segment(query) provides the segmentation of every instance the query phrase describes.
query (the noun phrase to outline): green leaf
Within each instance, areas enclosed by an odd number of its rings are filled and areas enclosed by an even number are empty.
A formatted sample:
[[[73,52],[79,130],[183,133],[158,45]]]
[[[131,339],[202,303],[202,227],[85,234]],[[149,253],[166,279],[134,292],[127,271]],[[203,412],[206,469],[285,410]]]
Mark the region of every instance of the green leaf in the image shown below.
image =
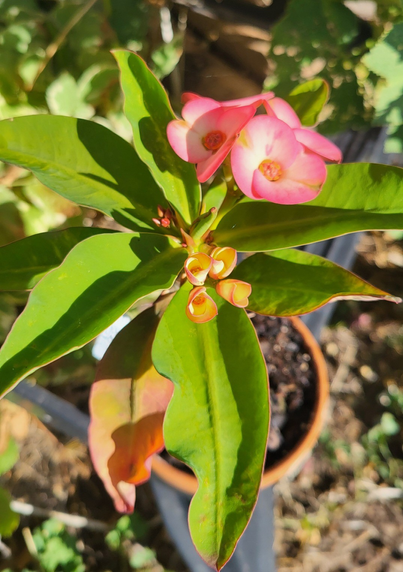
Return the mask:
[[[26,376],[42,366],[88,343],[123,314],[138,300],[156,290],[168,288],[172,285],[186,258],[184,249],[171,247],[168,239],[162,236],[132,233],[118,233],[94,236],[78,244],[68,255],[63,263],[44,277],[32,292],[25,310],[19,317],[0,351],[0,392],[5,393]]]
[[[382,415],[380,424],[385,435],[390,436],[397,435],[400,431],[400,426],[396,418],[391,412],[386,412]]]
[[[155,179],[164,191],[165,196],[186,223],[190,225],[199,213],[201,195],[200,186],[197,180],[194,166],[184,161],[178,157],[169,144],[166,134],[166,129],[169,122],[175,118],[165,91],[160,83],[148,68],[143,60],[134,53],[126,50],[115,50],[114,55],[120,68],[122,88],[125,95],[125,113],[132,125],[134,138],[134,146],[141,159],[148,165]]]
[[[375,229],[382,230],[396,230],[403,229],[403,169],[384,165],[360,163],[328,166],[328,177],[323,189],[316,199],[308,203],[297,205],[282,205],[261,201],[243,201],[224,217],[214,233],[214,242],[221,246],[230,246],[240,251],[264,251],[281,249],[311,243],[349,233]]]
[[[372,286],[352,273],[333,263],[319,256],[296,250],[282,250],[268,254],[260,253],[247,258],[234,270],[231,277],[250,283],[252,287],[252,291],[249,301],[248,310],[267,315],[276,316],[290,316],[304,314],[312,311],[328,302],[346,298],[350,299],[369,300],[385,299],[391,301],[398,302],[402,300]]]
[[[241,534],[249,521],[258,493],[266,447],[269,418],[267,372],[254,329],[244,310],[236,308],[217,296],[212,288],[206,290],[218,305],[218,316],[208,323],[195,324],[186,317],[185,310],[191,286],[186,283],[172,300],[160,323],[153,346],[153,363],[161,374],[174,382],[175,390],[166,414],[164,424],[165,445],[170,453],[191,467],[198,478],[199,488],[190,505],[189,522],[191,535],[197,549],[208,564],[219,569],[228,561]]]
[[[41,182],[64,197],[82,205],[97,209],[111,216],[121,224],[134,230],[147,229],[156,230],[155,224],[150,220],[156,216],[158,204],[167,205],[162,193],[130,144],[104,127],[94,122],[66,117],[40,115],[17,118],[0,122],[0,160],[18,165],[31,170]]]
[[[403,22],[394,25],[391,31],[376,44],[364,57],[362,61],[371,71],[383,78],[376,87],[374,104],[375,110],[375,123],[379,125],[389,125],[388,136],[385,145],[385,152],[401,153],[403,149],[403,65],[402,58]]]
[[[183,53],[184,36],[183,33],[177,33],[170,42],[161,44],[157,49],[152,52],[151,57],[153,63],[152,70],[155,76],[160,80],[169,75],[176,67]]]
[[[149,4],[140,0],[114,0],[104,4],[110,11],[108,17],[109,23],[116,33],[120,44],[125,45],[129,42],[138,42],[140,46],[142,41],[145,37],[149,29],[149,18],[150,8]]]
[[[0,451],[0,476],[4,474],[10,470],[15,465],[19,458],[19,451],[18,446],[15,440],[11,437],[7,441],[7,446],[4,451]]]
[[[11,497],[8,492],[4,489],[0,487],[0,536],[10,537],[17,528],[19,524],[19,517],[10,507]]]
[[[0,248],[0,290],[19,290],[32,289],[43,276],[62,262],[70,250],[78,243],[97,234],[112,233],[108,230],[96,228],[73,227],[64,230],[34,235],[7,245]]]
[[[272,65],[264,87],[266,91],[274,90],[277,96],[286,98],[292,89],[302,82],[319,77],[327,81],[331,90],[330,104],[332,111],[322,128],[328,132],[340,132],[350,126],[363,127],[368,123],[368,113],[364,106],[364,100],[357,76],[357,68],[365,48],[365,43],[360,40],[362,21],[342,1],[328,0],[288,0],[284,14],[271,28],[272,37],[269,58]]]
[[[317,78],[299,85],[293,89],[286,99],[296,112],[302,124],[306,126],[314,126],[318,121],[318,117],[329,97],[329,86],[323,79]]]
[[[73,76],[67,72],[64,72],[49,85],[46,91],[46,99],[50,112],[54,115],[62,115],[73,116],[85,119],[89,119],[95,115],[95,109],[84,101],[78,85]]]
[[[164,448],[163,429],[164,414],[172,394],[172,383],[158,374],[151,361],[151,349],[156,329],[159,321],[152,307],[140,314],[117,334],[98,366],[95,383],[91,387],[90,401],[91,421],[89,429],[89,446],[94,467],[109,494],[113,500],[117,511],[125,513],[134,511],[135,485],[145,482],[150,476],[150,457]]]

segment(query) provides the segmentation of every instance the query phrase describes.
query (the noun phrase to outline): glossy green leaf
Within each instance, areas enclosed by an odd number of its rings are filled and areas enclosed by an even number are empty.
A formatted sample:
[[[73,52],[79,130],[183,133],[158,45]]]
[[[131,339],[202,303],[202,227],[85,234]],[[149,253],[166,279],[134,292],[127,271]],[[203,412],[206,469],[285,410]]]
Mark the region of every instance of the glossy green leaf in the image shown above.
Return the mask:
[[[179,158],[170,146],[166,134],[166,129],[169,122],[175,118],[166,94],[165,90],[140,57],[134,53],[126,50],[115,50],[114,54],[120,67],[122,88],[125,95],[125,113],[132,125],[134,138],[134,146],[141,159],[148,165],[155,179],[163,190],[166,197],[185,222],[189,224],[196,218],[199,213],[201,197],[200,185],[197,181],[195,167]]]
[[[403,169],[384,165],[359,163],[328,166],[328,178],[322,191],[316,199],[308,203],[297,205],[280,205],[262,201],[243,201],[224,217],[214,233],[214,242],[221,246],[230,246],[240,251],[264,251],[281,249],[311,243],[345,234],[367,230],[403,229]]]
[[[286,98],[288,102],[295,110],[301,122],[305,126],[314,126],[318,121],[318,117],[329,97],[329,87],[326,81],[319,78],[317,78],[301,84],[294,88]]]
[[[158,204],[167,205],[163,194],[130,144],[111,131],[94,122],[67,117],[40,115],[14,118],[0,122],[0,160],[18,165],[31,170],[41,182],[61,195],[81,205],[97,209],[111,216],[121,224],[134,230],[147,229],[156,230],[155,224],[150,220],[156,216]]]
[[[296,250],[281,250],[269,254],[259,253],[247,258],[234,270],[231,277],[250,283],[252,287],[252,291],[249,301],[248,310],[267,315],[276,316],[287,316],[300,315],[312,311],[328,302],[341,299],[372,300],[382,299],[397,302],[402,301],[381,290],[377,289],[355,275],[332,262],[319,256]]]
[[[135,485],[145,482],[150,476],[151,456],[161,450],[164,445],[162,425],[166,408],[172,395],[172,383],[158,374],[151,361],[151,347],[159,320],[155,313],[153,307],[140,314],[118,333],[99,364],[95,382],[91,388],[90,400],[91,422],[89,429],[89,445],[93,464],[106,489],[114,501],[115,507],[119,512],[132,512],[134,508],[135,494]]]
[[[189,518],[190,531],[196,548],[209,565],[220,569],[230,557],[240,536],[247,524],[256,501],[265,453],[269,418],[267,372],[254,329],[244,310],[236,308],[217,296],[213,288],[207,290],[217,303],[218,316],[205,324],[196,324],[188,319],[185,312],[191,285],[185,284],[171,302],[160,323],[153,346],[153,362],[159,372],[174,382],[174,394],[165,416],[164,433],[166,447],[170,453],[192,467],[198,479],[199,488],[190,505]]]
[[[44,277],[31,293],[26,309],[19,317],[0,351],[0,394],[7,392],[19,381],[40,367],[88,343],[130,308],[135,302],[154,291],[171,287],[186,258],[186,252],[180,248],[172,248],[168,239],[157,235],[130,233],[115,234],[94,236],[78,244],[68,255],[62,264]]]
[[[18,515],[10,508],[11,497],[9,493],[4,489],[0,487],[0,536],[10,537],[17,528],[20,520]]]
[[[23,290],[33,288],[42,277],[48,272],[59,265],[74,246],[85,239],[97,234],[110,233],[108,230],[96,228],[73,227],[64,230],[38,234],[23,239],[4,246],[0,248],[0,290]]]

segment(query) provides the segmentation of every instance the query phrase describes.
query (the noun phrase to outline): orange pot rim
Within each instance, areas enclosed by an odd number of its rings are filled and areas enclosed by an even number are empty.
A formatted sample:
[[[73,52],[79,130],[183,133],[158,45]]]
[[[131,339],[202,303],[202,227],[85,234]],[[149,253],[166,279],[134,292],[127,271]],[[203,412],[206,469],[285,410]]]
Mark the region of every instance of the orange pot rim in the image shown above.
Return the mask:
[[[327,406],[329,395],[329,382],[326,363],[322,352],[310,329],[297,317],[289,317],[290,321],[303,338],[304,344],[312,358],[317,377],[316,399],[310,426],[306,433],[293,449],[282,459],[263,473],[261,488],[266,488],[273,485],[285,475],[296,470],[304,459],[308,457],[318,439],[326,418]],[[152,462],[152,470],[158,477],[175,488],[192,495],[197,491],[198,485],[196,477],[173,466],[156,454]]]

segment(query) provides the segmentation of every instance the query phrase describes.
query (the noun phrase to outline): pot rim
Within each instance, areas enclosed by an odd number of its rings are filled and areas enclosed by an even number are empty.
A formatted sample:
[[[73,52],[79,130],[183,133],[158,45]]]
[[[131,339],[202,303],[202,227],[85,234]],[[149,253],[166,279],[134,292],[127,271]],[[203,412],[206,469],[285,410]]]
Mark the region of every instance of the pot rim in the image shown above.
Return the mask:
[[[274,465],[263,473],[261,484],[263,489],[273,485],[286,474],[295,471],[310,453],[318,439],[326,418],[329,393],[329,381],[326,363],[322,352],[315,338],[307,326],[296,316],[287,317],[304,339],[304,344],[313,358],[313,362],[317,377],[316,399],[310,427],[303,437],[291,451]],[[196,477],[185,472],[171,465],[158,455],[154,455],[152,461],[152,471],[161,479],[175,488],[192,495],[197,491],[198,486]]]

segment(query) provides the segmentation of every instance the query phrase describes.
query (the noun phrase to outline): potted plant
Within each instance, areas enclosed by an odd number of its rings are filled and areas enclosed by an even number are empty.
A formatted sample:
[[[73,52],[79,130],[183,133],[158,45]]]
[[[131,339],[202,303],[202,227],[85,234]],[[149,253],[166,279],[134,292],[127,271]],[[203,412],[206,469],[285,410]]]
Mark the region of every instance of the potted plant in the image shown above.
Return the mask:
[[[326,363],[319,346],[311,332],[299,318],[293,316],[288,320],[278,320],[270,327],[279,332],[280,338],[287,330],[293,333],[292,339],[297,338],[299,345],[292,341],[286,344],[293,347],[285,349],[285,343],[275,349],[287,354],[285,359],[281,357],[279,363],[288,365],[285,375],[266,358],[266,364],[274,369],[269,370],[269,383],[272,407],[271,416],[273,438],[268,443],[266,460],[261,483],[261,490],[271,486],[285,475],[295,473],[309,455],[319,436],[326,417],[326,409],[329,393],[329,384]],[[180,463],[164,454],[164,458],[157,454],[152,461],[152,469],[160,479],[186,494],[191,495],[196,493],[198,487],[196,478]],[[299,369],[301,361],[304,373],[300,372],[300,380],[295,380],[295,371]],[[268,341],[276,346],[276,335]],[[302,355],[309,361],[301,360],[298,364],[297,358]],[[306,395],[299,396],[300,389],[306,389]],[[299,416],[295,416],[295,409],[299,410]],[[287,442],[285,448],[283,433]],[[268,337],[264,334],[264,344]],[[300,410],[305,404],[305,411]],[[279,399],[283,402],[278,406]],[[292,386],[288,391],[291,380]],[[115,344],[120,343],[117,338]],[[305,376],[308,371],[311,375]],[[310,399],[312,392],[314,397]]]
[[[93,461],[119,511],[133,511],[136,484],[148,479],[152,455],[163,447],[193,469],[199,481],[189,510],[189,527],[196,549],[210,566],[220,569],[228,561],[253,512],[261,480],[269,426],[268,371],[247,311],[270,316],[291,316],[306,313],[331,300],[347,297],[399,301],[331,262],[292,247],[370,228],[403,229],[402,169],[370,164],[325,165],[325,159],[337,163],[341,158],[337,147],[310,129],[327,99],[327,84],[318,80],[298,87],[289,98],[293,106],[270,93],[231,102],[218,102],[192,94],[184,95],[183,121],[174,116],[164,89],[137,54],[120,49],[114,53],[120,68],[126,115],[133,126],[133,146],[96,122],[41,115],[0,122],[0,160],[30,169],[42,183],[76,203],[102,211],[128,230],[124,232],[95,228],[69,228],[20,240],[0,249],[1,288],[9,290],[33,289],[26,308],[20,315],[0,351],[0,391],[4,394],[35,370],[87,343],[130,309],[137,316],[124,328],[118,342],[100,364],[91,400],[92,418],[90,437]],[[235,268],[237,251],[254,253]],[[223,178],[213,177],[223,162]],[[254,115],[261,104],[267,113]]]

